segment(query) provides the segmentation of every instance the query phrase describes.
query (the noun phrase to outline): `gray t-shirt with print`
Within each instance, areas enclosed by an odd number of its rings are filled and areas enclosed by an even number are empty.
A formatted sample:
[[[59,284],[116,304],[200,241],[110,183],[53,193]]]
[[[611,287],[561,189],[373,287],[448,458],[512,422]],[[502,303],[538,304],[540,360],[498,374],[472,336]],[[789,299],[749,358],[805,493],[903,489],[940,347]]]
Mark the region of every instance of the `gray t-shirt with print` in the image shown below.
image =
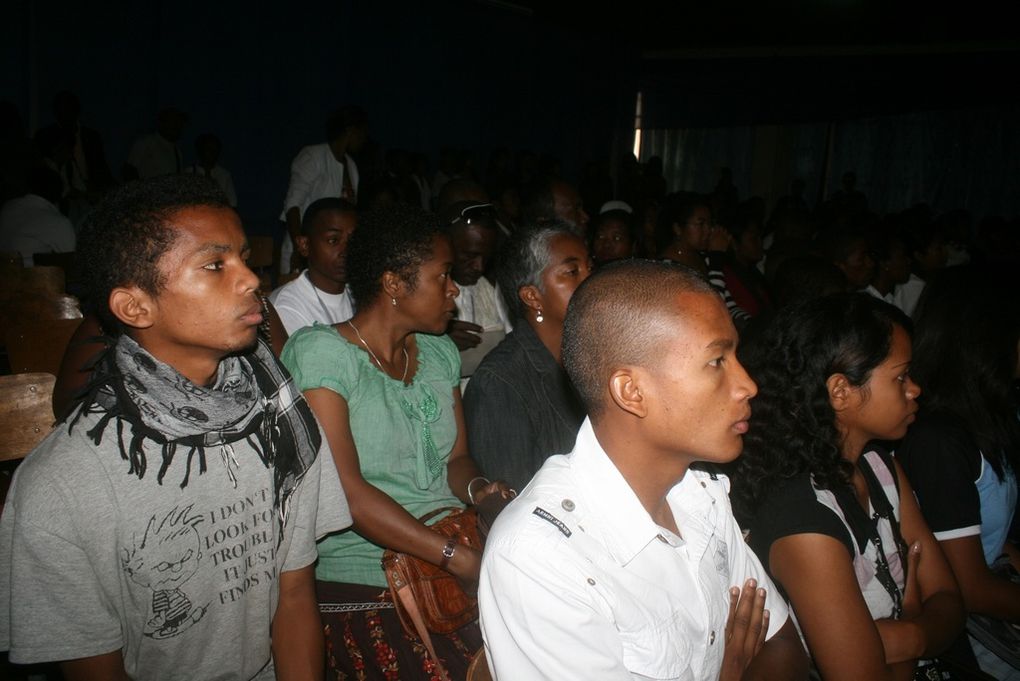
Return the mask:
[[[316,538],[351,525],[350,513],[324,437],[321,451],[290,499],[282,527],[273,503],[273,468],[267,468],[255,450],[243,440],[230,447],[210,446],[201,454],[181,448],[168,467],[160,485],[156,477],[162,462],[158,445],[148,448],[148,471],[140,480],[120,454],[115,423],[109,424],[98,447],[87,434],[99,417],[85,415],[70,431],[64,423],[25,459],[17,472],[0,523],[0,649],[9,649],[11,662],[27,663],[88,657],[121,650],[128,675],[134,679],[219,679],[226,680],[275,679],[270,650],[270,625],[277,606],[280,573],[305,567],[316,561]]]

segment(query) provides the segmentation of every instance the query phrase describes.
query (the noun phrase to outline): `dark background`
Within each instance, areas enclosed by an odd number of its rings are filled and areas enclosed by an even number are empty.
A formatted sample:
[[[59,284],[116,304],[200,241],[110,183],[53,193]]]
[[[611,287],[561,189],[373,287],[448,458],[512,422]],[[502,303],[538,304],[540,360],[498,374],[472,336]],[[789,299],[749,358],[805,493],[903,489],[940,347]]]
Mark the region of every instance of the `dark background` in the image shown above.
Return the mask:
[[[20,0],[4,5],[0,44],[0,98],[16,102],[30,131],[50,122],[50,100],[64,88],[81,96],[84,124],[101,131],[111,167],[117,175],[134,137],[153,128],[158,108],[175,105],[191,115],[180,147],[191,161],[193,138],[204,131],[216,132],[225,143],[222,164],[233,173],[244,223],[255,233],[273,231],[285,192],[290,161],[301,146],[322,141],[325,114],[340,103],[359,103],[369,112],[372,138],[383,148],[400,147],[429,153],[434,163],[440,146],[476,150],[475,168],[482,170],[489,150],[502,146],[551,153],[562,159],[564,174],[575,181],[585,160],[619,156],[631,148],[636,92],[643,92],[645,128],[687,128],[828,123],[925,112],[950,112],[953,137],[993,120],[1004,132],[972,153],[1003,156],[974,169],[976,183],[1000,183],[977,208],[1008,213],[1015,205],[1018,93],[1016,84],[1020,55],[1017,26],[1007,15],[1009,3],[960,3],[948,9],[929,4],[846,0],[764,3],[617,2],[610,5],[456,0],[397,2],[341,0],[309,3],[230,0],[78,3],[55,0]],[[705,176],[690,188],[705,191],[715,178]]]

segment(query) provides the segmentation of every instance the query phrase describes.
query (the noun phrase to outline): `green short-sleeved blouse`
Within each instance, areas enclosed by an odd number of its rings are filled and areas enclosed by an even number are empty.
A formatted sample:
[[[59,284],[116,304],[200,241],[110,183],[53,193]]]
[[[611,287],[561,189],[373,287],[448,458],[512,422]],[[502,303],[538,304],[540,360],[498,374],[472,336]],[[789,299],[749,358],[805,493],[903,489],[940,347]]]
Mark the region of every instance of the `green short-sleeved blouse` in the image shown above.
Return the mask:
[[[280,358],[302,390],[327,388],[341,395],[348,404],[350,424],[364,479],[390,496],[416,518],[441,506],[464,506],[450,491],[445,467],[458,434],[453,405],[453,388],[459,385],[460,359],[456,346],[448,337],[417,334],[418,370],[409,386],[379,371],[365,351],[342,337],[333,326],[316,324],[297,331],[288,341]],[[383,548],[349,530],[324,538],[319,544],[319,561],[315,575],[319,580],[386,586],[381,564]]]

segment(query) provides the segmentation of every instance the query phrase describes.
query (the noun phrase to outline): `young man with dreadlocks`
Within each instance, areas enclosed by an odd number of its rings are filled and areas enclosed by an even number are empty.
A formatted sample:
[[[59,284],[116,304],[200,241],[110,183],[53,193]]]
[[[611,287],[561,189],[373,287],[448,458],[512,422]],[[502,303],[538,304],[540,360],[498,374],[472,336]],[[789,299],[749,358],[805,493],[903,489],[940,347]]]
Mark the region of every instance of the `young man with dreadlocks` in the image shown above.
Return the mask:
[[[112,339],[94,368],[88,388],[51,435],[27,457],[17,473],[0,524],[0,649],[9,649],[12,662],[60,661],[67,679],[321,679],[324,667],[323,636],[314,593],[315,538],[350,525],[349,511],[324,439],[302,396],[256,331],[264,315],[256,291],[258,280],[245,264],[248,247],[238,217],[215,184],[203,177],[171,176],[126,185],[109,196],[91,215],[80,240],[90,299]]]

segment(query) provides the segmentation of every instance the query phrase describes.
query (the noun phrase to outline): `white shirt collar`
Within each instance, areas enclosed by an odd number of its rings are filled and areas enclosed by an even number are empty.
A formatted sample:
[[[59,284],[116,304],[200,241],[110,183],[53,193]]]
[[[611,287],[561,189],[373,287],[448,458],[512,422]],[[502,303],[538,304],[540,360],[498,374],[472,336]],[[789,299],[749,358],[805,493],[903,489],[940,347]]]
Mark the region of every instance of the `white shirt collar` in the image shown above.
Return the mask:
[[[626,565],[652,541],[662,534],[660,527],[655,523],[623,476],[598,442],[588,417],[580,427],[574,449],[568,456],[571,468],[579,484],[579,488],[586,500],[585,507],[588,513],[598,518],[596,525],[605,537],[607,550],[619,564]]]

